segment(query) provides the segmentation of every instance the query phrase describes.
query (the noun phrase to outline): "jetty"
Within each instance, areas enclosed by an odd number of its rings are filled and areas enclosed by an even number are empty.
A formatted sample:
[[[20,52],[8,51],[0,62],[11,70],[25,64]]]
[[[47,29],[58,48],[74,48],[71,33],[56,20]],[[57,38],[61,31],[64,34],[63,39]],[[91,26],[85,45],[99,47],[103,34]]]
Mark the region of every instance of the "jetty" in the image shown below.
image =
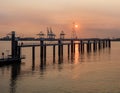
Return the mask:
[[[26,57],[21,57],[22,53],[21,55],[22,48],[26,48],[31,47],[32,51],[32,57],[33,63],[34,65],[35,57],[35,49],[36,47],[40,47],[40,55],[41,63],[42,65],[45,60],[46,62],[47,47],[52,46],[53,50],[53,60],[55,60],[56,56],[56,50],[57,52],[58,57],[59,61],[63,56],[64,52],[64,46],[67,46],[68,55],[73,54],[74,54],[75,50],[75,46],[77,43],[79,48],[78,51],[83,53],[86,47],[86,51],[88,52],[95,51],[105,48],[111,48],[111,40],[109,39],[90,38],[85,39],[77,38],[64,38],[65,33],[64,35],[63,31],[61,34],[60,32],[60,38],[55,39],[55,34],[51,32],[50,34],[49,32],[47,38],[44,38],[44,35],[41,31],[39,35],[40,37],[35,39],[29,40],[25,40],[28,41],[32,41],[32,43],[25,43],[27,42],[21,43],[22,40],[20,40],[16,38],[16,34],[15,31],[12,31],[11,34],[11,58],[6,60],[6,59],[0,59],[0,63],[1,65],[1,60],[4,62],[10,61],[8,62],[15,61],[22,61],[20,60]],[[57,46],[57,51],[56,49]],[[36,41],[38,42],[35,42]]]

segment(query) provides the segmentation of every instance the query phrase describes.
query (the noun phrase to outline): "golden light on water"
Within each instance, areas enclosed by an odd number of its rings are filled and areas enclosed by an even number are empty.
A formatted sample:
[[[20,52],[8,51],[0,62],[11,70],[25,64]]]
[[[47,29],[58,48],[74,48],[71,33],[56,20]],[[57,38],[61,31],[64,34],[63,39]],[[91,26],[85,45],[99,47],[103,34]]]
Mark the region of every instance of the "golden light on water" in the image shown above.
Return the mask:
[[[76,65],[79,61],[79,47],[77,43],[75,46],[75,63]]]

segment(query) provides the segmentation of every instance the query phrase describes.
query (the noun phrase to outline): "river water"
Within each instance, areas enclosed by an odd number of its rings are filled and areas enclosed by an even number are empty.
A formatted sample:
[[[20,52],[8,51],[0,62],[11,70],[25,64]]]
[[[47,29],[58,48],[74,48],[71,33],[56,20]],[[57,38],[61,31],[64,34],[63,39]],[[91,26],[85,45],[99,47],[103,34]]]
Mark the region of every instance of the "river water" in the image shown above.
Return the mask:
[[[67,51],[67,47],[65,45],[64,50],[64,55],[62,60],[58,60],[57,50],[56,53],[56,57],[54,61],[53,60],[52,51],[52,47],[47,47],[47,54],[46,65],[45,63],[43,67],[40,66],[40,58],[39,47],[34,51],[36,51],[35,55],[35,64],[33,67],[32,60],[32,53],[31,55],[32,49],[30,48],[23,48],[22,50],[22,54],[26,56],[26,59],[22,60],[22,64],[17,64],[1,67],[0,68],[0,93],[120,93],[120,42],[112,42],[112,46],[109,50],[109,48],[102,49],[98,51],[94,52],[93,51],[88,53],[86,51],[82,54],[78,52],[78,47],[76,44],[75,54],[71,56],[68,57]],[[10,52],[10,42],[4,42],[0,41],[0,53],[4,51],[6,55],[11,53]]]

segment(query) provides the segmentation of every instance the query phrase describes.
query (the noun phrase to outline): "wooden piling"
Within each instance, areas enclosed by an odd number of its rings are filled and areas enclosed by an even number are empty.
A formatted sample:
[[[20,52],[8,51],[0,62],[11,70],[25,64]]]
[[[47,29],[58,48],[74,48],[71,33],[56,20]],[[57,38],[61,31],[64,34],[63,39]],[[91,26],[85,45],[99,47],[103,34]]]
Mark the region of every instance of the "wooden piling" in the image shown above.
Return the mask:
[[[89,40],[88,39],[87,48],[87,52],[90,52],[91,48],[91,45]]]
[[[44,43],[43,40],[40,40],[40,45],[41,43],[40,50],[40,54],[41,62],[41,66],[43,63],[43,55],[44,51],[43,53],[43,47]]]
[[[80,49],[82,53],[84,49],[84,44],[82,40],[80,41],[81,47],[80,45],[81,48]]]
[[[106,47],[108,47],[108,40],[105,40],[106,43],[105,44]]]
[[[75,44],[76,46],[75,42],[73,45],[73,50],[75,54]]]
[[[94,39],[93,46],[93,50],[96,51],[97,49],[96,43],[97,43]],[[99,44],[98,43],[98,45],[99,45]]]
[[[109,38],[108,43],[109,48],[111,48],[111,40]]]
[[[46,45],[44,45],[44,60],[46,63]]]
[[[80,53],[80,43],[78,43],[78,50]]]
[[[58,55],[59,59],[61,55],[61,42],[62,41],[58,40]]]
[[[101,41],[99,39],[98,44],[98,48],[100,51],[101,47]]]
[[[32,70],[34,70],[35,66],[35,46],[33,46],[32,49]]]
[[[12,35],[11,48],[11,54],[13,59],[15,56],[15,51],[16,53],[15,49],[15,45],[16,47],[15,42],[15,31],[12,31]]]
[[[82,47],[82,52],[84,52],[85,43],[83,43],[82,45],[83,49]]]
[[[105,48],[105,40],[103,40],[103,48]]]
[[[71,54],[73,54],[73,50],[74,46],[73,44],[73,40],[71,40]]]
[[[35,59],[35,46],[33,46],[32,49],[32,60],[34,63]]]
[[[70,45],[68,43],[68,57],[70,53]]]
[[[63,58],[63,45],[61,45],[61,55]]]
[[[17,55],[17,51],[18,41],[16,40],[13,42],[15,43],[14,48],[15,48],[14,53],[14,57],[19,57]]]
[[[55,45],[53,45],[53,63],[55,63]]]

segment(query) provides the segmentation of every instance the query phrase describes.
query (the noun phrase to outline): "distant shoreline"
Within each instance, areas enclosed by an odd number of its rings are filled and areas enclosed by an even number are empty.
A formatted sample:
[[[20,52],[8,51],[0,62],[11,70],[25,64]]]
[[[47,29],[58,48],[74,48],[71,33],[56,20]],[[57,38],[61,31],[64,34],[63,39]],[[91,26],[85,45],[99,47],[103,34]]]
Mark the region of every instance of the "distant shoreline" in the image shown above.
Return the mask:
[[[20,39],[17,41],[30,41],[39,40],[37,39],[34,38],[30,39]],[[0,41],[11,41],[11,39],[0,39]],[[111,41],[114,41],[117,42],[115,41],[119,42],[120,40],[120,39],[111,39]]]

